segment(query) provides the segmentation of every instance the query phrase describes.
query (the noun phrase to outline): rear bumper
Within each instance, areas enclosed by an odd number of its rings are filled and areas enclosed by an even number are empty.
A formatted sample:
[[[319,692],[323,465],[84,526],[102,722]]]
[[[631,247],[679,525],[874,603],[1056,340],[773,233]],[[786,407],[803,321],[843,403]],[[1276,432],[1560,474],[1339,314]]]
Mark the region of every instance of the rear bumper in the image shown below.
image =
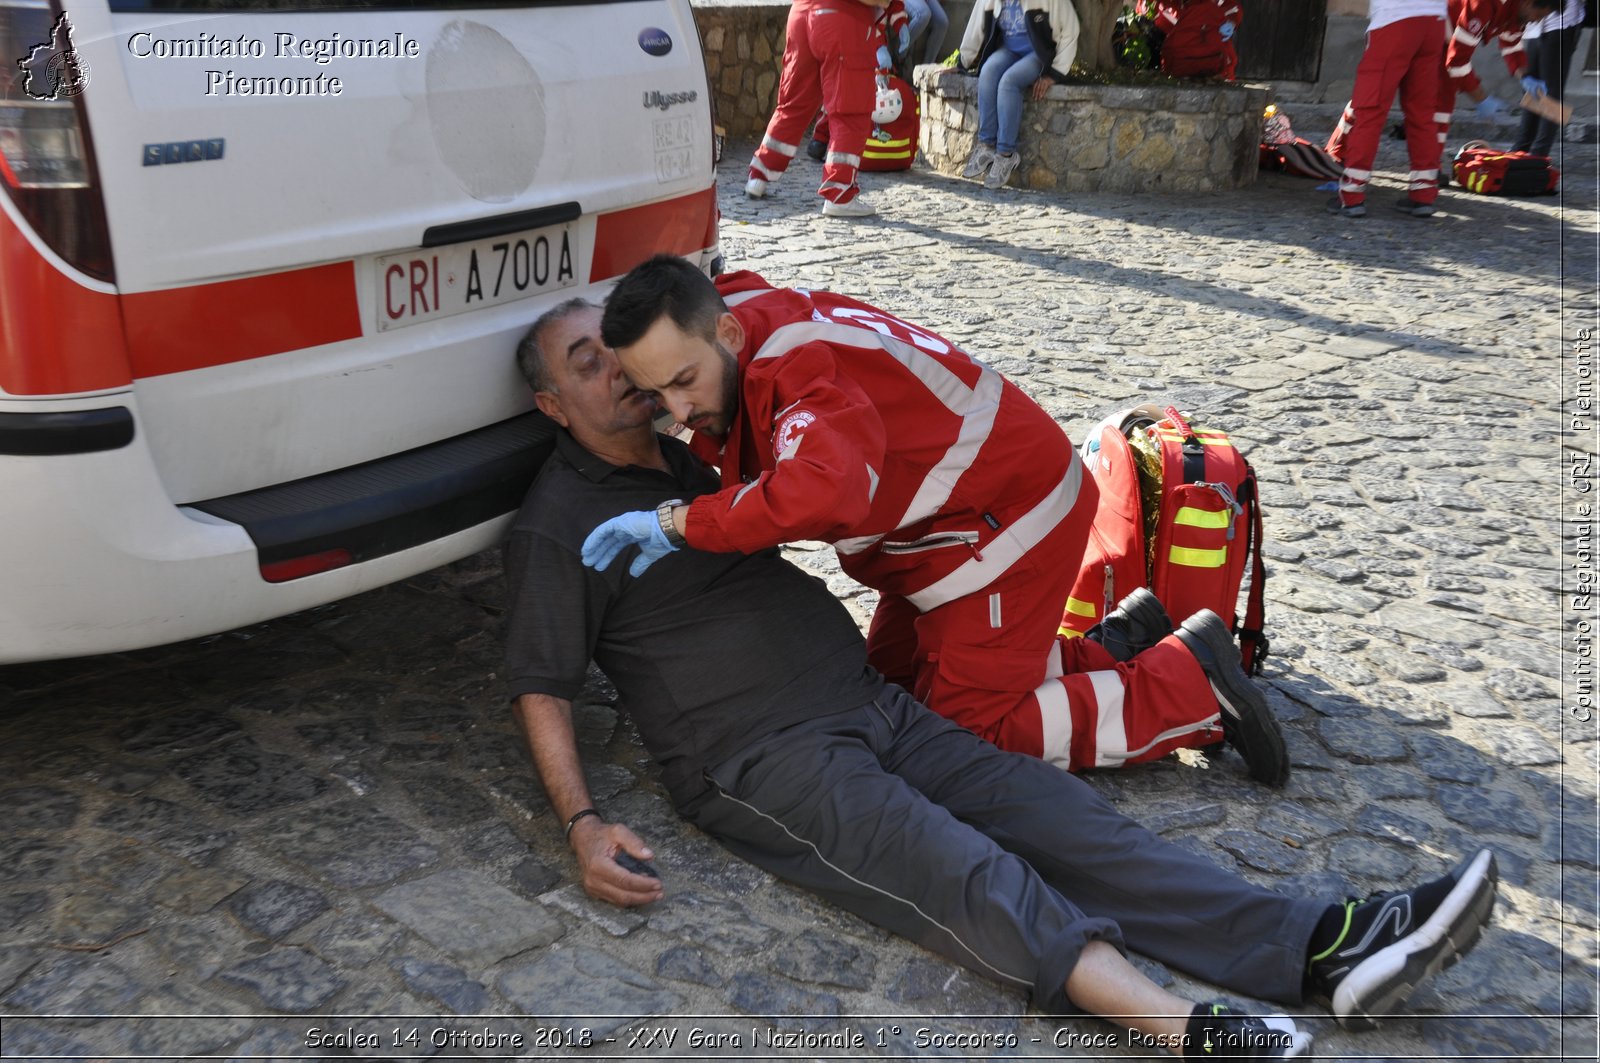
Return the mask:
[[[479,447],[474,457],[497,464],[498,480],[486,487],[484,477],[445,469],[453,443],[459,460],[461,439],[360,467],[288,495],[299,510],[280,509],[276,524],[247,526],[195,507],[179,507],[169,500],[137,431],[130,444],[96,452],[37,456],[0,454],[0,486],[10,515],[0,530],[0,664],[107,653],[165,644],[225,631],[350,596],[464,557],[497,543],[506,530],[521,492],[511,480],[530,481],[542,456],[540,441],[530,443],[525,432],[486,460]],[[276,541],[280,549],[301,533],[357,539],[369,545],[351,565],[285,582],[268,583],[260,568],[273,528],[300,530]],[[371,488],[365,497],[325,490],[351,474]],[[387,462],[408,463],[412,473],[431,462],[431,477],[385,475]],[[520,445],[527,451],[519,468],[509,470],[507,450]],[[256,514],[268,513],[270,499],[256,498]],[[320,508],[306,501],[319,496],[329,504]]]

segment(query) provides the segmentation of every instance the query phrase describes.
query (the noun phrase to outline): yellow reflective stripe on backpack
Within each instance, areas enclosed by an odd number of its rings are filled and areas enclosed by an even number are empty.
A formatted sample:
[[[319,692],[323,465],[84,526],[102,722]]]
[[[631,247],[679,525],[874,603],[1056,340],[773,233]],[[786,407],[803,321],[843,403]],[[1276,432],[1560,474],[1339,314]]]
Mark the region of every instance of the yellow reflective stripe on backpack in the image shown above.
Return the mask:
[[[1225,433],[1204,431],[1196,431],[1195,436],[1203,445],[1214,446],[1224,446],[1231,445],[1228,437]],[[1186,437],[1175,431],[1163,429],[1157,429],[1158,435],[1161,439],[1178,442],[1186,441]]]
[[[1227,529],[1232,522],[1232,512],[1209,510],[1188,506],[1179,508],[1173,519],[1175,524],[1203,528]]]
[[[1209,549],[1198,549],[1173,546],[1170,550],[1169,559],[1173,564],[1201,568],[1221,568],[1227,563],[1227,548]]]
[[[1095,605],[1069,596],[1066,605],[1066,611],[1078,616],[1093,618],[1097,617],[1097,609]]]

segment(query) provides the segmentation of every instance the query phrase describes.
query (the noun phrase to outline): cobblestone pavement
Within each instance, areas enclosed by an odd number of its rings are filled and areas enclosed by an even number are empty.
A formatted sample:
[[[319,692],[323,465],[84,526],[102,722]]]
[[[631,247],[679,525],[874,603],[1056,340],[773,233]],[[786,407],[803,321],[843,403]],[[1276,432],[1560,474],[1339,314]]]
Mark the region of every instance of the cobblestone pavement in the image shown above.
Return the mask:
[[[1235,755],[1165,761],[1093,783],[1162,834],[1272,888],[1333,898],[1434,875],[1479,843],[1496,847],[1504,882],[1495,924],[1472,957],[1416,993],[1413,1017],[1355,1036],[1310,1010],[1322,1058],[1593,1058],[1596,1044],[1596,732],[1563,699],[1562,632],[1579,618],[1560,593],[1567,561],[1558,504],[1569,477],[1559,402],[1564,343],[1595,324],[1596,149],[1569,144],[1564,199],[1504,201],[1447,194],[1445,218],[1419,222],[1386,209],[1402,159],[1385,144],[1388,188],[1364,223],[1327,217],[1310,181],[1270,175],[1252,190],[1187,199],[999,192],[926,174],[866,178],[882,216],[853,225],[816,214],[816,165],[800,159],[777,199],[753,204],[739,195],[748,145],[733,145],[721,179],[729,260],[781,283],[840,288],[931,327],[983,354],[1037,397],[1075,437],[1111,407],[1166,396],[1235,434],[1264,480],[1274,655],[1265,680],[1293,752],[1294,778],[1281,794],[1249,784]],[[1121,1057],[1132,1052],[1106,1025],[1028,1015],[1025,1000],[742,865],[672,816],[632,730],[596,680],[576,713],[597,803],[655,845],[669,898],[649,910],[621,911],[587,902],[499,691],[500,570],[487,554],[365,597],[209,640],[108,658],[0,669],[0,993],[6,1057],[269,1058],[556,1055],[549,1031],[588,1027],[600,1041],[577,1055],[714,1055],[693,1032],[737,1035],[741,1054]],[[866,619],[873,597],[839,575],[828,550],[794,550]],[[799,1054],[768,1050],[769,1027],[814,1037]],[[1215,992],[1147,963],[1156,977],[1194,995]]]

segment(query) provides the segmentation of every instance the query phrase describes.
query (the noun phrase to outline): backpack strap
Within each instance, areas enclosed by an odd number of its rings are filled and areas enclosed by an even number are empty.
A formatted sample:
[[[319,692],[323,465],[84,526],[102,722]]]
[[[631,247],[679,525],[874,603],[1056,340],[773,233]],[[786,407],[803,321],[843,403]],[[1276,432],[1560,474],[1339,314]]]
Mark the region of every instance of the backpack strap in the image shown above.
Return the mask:
[[[1169,405],[1163,408],[1164,415],[1181,437],[1181,451],[1183,463],[1182,483],[1201,483],[1206,481],[1204,447],[1192,428],[1175,406]]]
[[[1259,675],[1270,652],[1270,641],[1264,631],[1264,605],[1266,572],[1262,554],[1263,522],[1256,478],[1253,469],[1246,460],[1246,478],[1240,492],[1242,502],[1247,494],[1250,514],[1247,524],[1249,539],[1247,547],[1251,561],[1250,589],[1243,622],[1237,628],[1242,654],[1243,669],[1250,675]]]

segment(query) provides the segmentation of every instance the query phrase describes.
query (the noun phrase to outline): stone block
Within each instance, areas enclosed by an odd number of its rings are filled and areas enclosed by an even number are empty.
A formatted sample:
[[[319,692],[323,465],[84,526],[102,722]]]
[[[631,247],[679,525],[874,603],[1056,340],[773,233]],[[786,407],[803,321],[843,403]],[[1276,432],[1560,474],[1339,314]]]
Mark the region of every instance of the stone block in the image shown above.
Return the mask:
[[[709,60],[723,49],[726,32],[726,27],[718,25],[710,27],[706,30],[704,37],[705,51]]]
[[[751,59],[752,51],[750,40],[750,36],[748,32],[740,32],[737,37],[736,52],[737,59],[742,62],[747,62]]]
[[[1165,174],[1172,165],[1176,156],[1176,150],[1171,138],[1167,136],[1155,136],[1145,140],[1128,160],[1129,166],[1135,170],[1155,175]]]
[[[564,930],[559,921],[541,909],[473,871],[449,870],[389,889],[375,900],[373,904],[441,949],[478,969],[528,949],[547,945],[563,936]]]
[[[598,1038],[610,1035],[635,1018],[669,1014],[682,1003],[682,998],[649,977],[600,952],[582,947],[552,952],[502,975],[498,982],[501,993],[525,1014],[550,1019],[572,1017],[593,1030]]]

